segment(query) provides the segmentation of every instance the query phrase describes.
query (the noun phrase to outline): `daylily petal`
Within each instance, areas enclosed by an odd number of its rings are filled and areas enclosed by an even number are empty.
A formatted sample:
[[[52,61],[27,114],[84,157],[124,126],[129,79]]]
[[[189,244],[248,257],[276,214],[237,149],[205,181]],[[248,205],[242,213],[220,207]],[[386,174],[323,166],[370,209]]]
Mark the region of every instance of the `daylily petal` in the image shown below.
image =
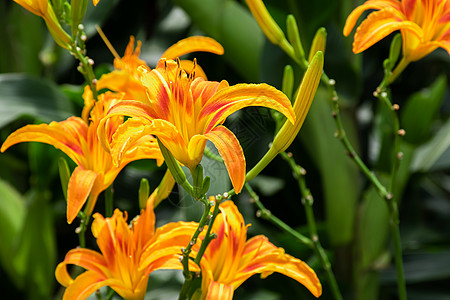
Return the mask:
[[[72,284],[73,280],[67,271],[67,265],[72,264],[77,265],[84,268],[84,269],[93,271],[97,273],[106,277],[107,272],[107,268],[106,263],[102,255],[95,251],[88,249],[83,249],[79,248],[70,250],[66,255],[64,261],[57,266],[55,273],[56,278],[58,282],[62,285],[67,287],[68,285]]]
[[[422,31],[418,25],[413,22],[401,20],[389,9],[373,12],[372,12],[361,24],[356,31],[353,46],[354,53],[360,53],[387,36],[393,32],[401,29],[406,30],[417,36],[419,38],[423,35]]]
[[[199,119],[206,118],[207,122],[206,132],[215,127],[217,124],[221,124],[229,115],[245,107],[256,106],[261,106],[275,109],[287,117],[290,122],[295,123],[295,115],[290,102],[286,95],[273,87],[266,84],[238,84],[220,90],[216,93],[207,101],[199,114]]]
[[[101,76],[97,83],[97,89],[99,90],[107,88],[116,92],[124,92],[124,99],[129,100],[136,100],[148,103],[146,92],[139,79],[132,76],[125,70],[115,70],[110,73],[105,74]]]
[[[49,144],[62,151],[78,164],[82,164],[84,162],[82,149],[87,133],[87,125],[82,119],[75,117],[71,117],[66,120],[61,122],[51,122],[50,124],[28,125],[21,128],[12,133],[4,142],[1,148],[1,152],[7,151],[6,149],[18,143],[25,142],[39,142]]]
[[[208,288],[208,292],[206,298],[208,300],[214,300],[218,299],[223,300],[231,300],[233,297],[234,291],[233,286],[213,281],[211,281]]]
[[[201,261],[202,275],[202,299],[205,299],[211,292],[213,297],[218,293],[222,293],[222,289],[231,287],[227,293],[237,288],[247,279],[251,276],[260,272],[263,279],[274,272],[279,272],[292,278],[304,285],[317,297],[321,295],[321,285],[314,271],[302,261],[289,255],[285,254],[283,248],[278,248],[269,242],[267,238],[263,236],[258,236],[246,241],[247,235],[247,229],[242,216],[235,205],[232,201],[226,201],[220,205],[221,212],[213,225],[212,232],[216,233],[217,239],[213,240],[207,248]],[[198,251],[198,247],[194,247],[194,251]],[[210,291],[211,287],[214,291]]]
[[[266,237],[262,236],[256,236],[247,242],[251,244],[254,239],[256,244],[261,243],[257,252],[252,254],[253,258],[239,271],[240,276],[236,276],[234,284],[239,285],[248,278],[253,275],[258,273],[262,273],[261,277],[264,278],[274,272],[278,272],[294,279],[309,289],[312,294],[317,297],[321,296],[322,287],[315,273],[307,264],[300,260],[284,253],[284,250],[276,247],[268,241]],[[260,252],[258,251],[261,249],[265,249]]]
[[[370,0],[355,8],[350,14],[347,18],[343,31],[344,36],[348,36],[351,32],[357,21],[363,12],[367,10],[381,10],[385,8],[390,7],[400,11],[401,3],[396,0]]]
[[[245,174],[246,168],[245,157],[239,142],[233,133],[224,126],[217,126],[209,132],[204,135],[204,136],[213,143],[219,152],[220,155],[223,159],[231,180],[231,181],[236,193],[240,192],[245,182]]]
[[[88,197],[91,192],[98,174],[92,170],[88,170],[81,168],[83,167],[77,166],[73,172],[70,178],[67,193],[67,222],[70,224],[75,218],[85,203]],[[90,197],[96,197],[99,195],[94,195]]]
[[[105,278],[101,276],[97,273],[92,271],[87,271],[75,278],[74,282],[67,287],[62,300],[83,300],[87,298],[92,294],[102,287],[108,285],[108,283]]]
[[[197,52],[201,51],[204,52],[208,52],[220,55],[224,54],[224,49],[218,42],[211,38],[202,36],[193,36],[181,40],[167,49],[162,55],[161,58],[174,59],[188,53]]]

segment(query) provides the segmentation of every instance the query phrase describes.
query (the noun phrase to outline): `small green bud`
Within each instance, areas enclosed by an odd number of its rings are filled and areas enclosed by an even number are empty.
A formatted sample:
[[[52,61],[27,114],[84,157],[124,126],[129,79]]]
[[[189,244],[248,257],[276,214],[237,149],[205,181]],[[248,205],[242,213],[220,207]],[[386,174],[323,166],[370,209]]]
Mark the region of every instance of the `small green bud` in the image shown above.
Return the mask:
[[[150,189],[150,188],[148,180],[146,178],[142,178],[140,183],[139,192],[139,203],[140,209],[145,209],[147,202],[148,197],[149,199]]]

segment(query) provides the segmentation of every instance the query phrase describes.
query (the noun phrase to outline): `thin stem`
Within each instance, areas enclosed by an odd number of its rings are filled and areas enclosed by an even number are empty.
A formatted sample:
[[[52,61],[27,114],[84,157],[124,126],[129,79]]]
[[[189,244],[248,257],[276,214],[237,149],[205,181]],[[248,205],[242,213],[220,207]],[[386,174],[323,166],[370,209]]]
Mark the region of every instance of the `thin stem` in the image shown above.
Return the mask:
[[[392,105],[388,88],[388,83],[393,81],[389,79],[393,76],[386,72],[385,77],[374,95],[390,109],[393,123],[394,144],[393,149],[393,159],[390,176],[390,180],[388,188],[388,192],[390,197],[386,199],[390,215],[390,227],[392,236],[397,277],[397,284],[399,299],[402,300],[407,300],[406,280],[405,282],[402,252],[401,240],[399,226],[399,217],[397,197],[394,197],[393,191],[395,186],[399,166],[401,158],[400,145],[400,138],[404,133],[400,128],[400,124],[397,112],[398,107]],[[399,65],[396,69],[397,70],[404,60],[403,58]]]
[[[400,62],[392,72],[389,76],[387,76],[386,84],[388,85],[395,81],[395,80],[403,71],[409,64],[410,62],[410,60],[404,57],[403,56]]]
[[[199,250],[194,261],[197,265],[200,265],[200,261],[207,247],[211,241],[215,238],[216,238],[216,234],[215,233],[211,234],[212,226],[219,212],[219,208],[221,203],[225,198],[221,197],[216,197],[216,202],[214,208],[205,236],[204,240],[203,240]]]
[[[75,232],[78,234],[79,238],[79,243],[81,248],[85,248],[86,247],[85,238],[85,234],[89,221],[90,216],[84,212],[79,211],[78,216],[80,219],[80,226],[76,228]]]
[[[302,243],[306,245],[311,248],[313,248],[313,242],[307,237],[301,234],[292,228],[281,220],[275,216],[267,209],[265,207],[260,200],[258,196],[247,182],[244,186],[248,192],[259,209],[258,215],[264,219],[269,221],[281,229],[289,233],[290,234]]]
[[[97,80],[95,77],[94,71],[91,65],[95,62],[94,61],[88,57],[84,55],[84,52],[73,40],[71,46],[71,50],[76,59],[80,60],[80,65],[78,66],[78,70],[84,77],[84,78],[91,89],[94,99],[96,99],[96,101],[98,96],[97,85]]]
[[[301,166],[297,165],[292,156],[284,152],[280,154],[289,164],[294,173],[295,178],[297,179],[302,196],[302,202],[305,208],[306,217],[311,239],[313,244],[313,248],[321,263],[326,273],[328,281],[329,282],[334,299],[338,300],[342,300],[343,298],[331,267],[331,264],[325,251],[320,242],[313,210],[314,199],[306,184],[305,177],[306,171]]]
[[[376,188],[378,192],[383,199],[386,199],[390,198],[390,194],[385,187],[380,181],[376,175],[370,170],[362,160],[353,147],[347,136],[346,132],[343,126],[342,121],[340,114],[340,110],[338,102],[339,98],[335,89],[335,83],[333,79],[329,79],[327,75],[323,72],[321,80],[327,87],[330,95],[331,101],[332,115],[337,129],[336,136],[347,151],[349,156],[356,164]]]
[[[187,299],[189,294],[191,291],[193,281],[195,278],[192,273],[189,269],[189,260],[193,258],[189,256],[192,251],[192,247],[196,244],[199,236],[203,231],[205,226],[208,225],[205,237],[202,242],[195,258],[194,261],[197,265],[199,265],[205,251],[211,240],[215,238],[215,233],[211,234],[212,225],[219,212],[219,207],[222,200],[227,199],[228,196],[225,192],[224,196],[214,197],[215,201],[209,200],[204,199],[203,203],[205,204],[204,212],[198,226],[187,247],[183,251],[183,257],[181,261],[183,266],[183,274],[185,278],[185,281],[181,289],[179,297],[180,300]],[[213,214],[210,211],[212,206],[214,206]]]

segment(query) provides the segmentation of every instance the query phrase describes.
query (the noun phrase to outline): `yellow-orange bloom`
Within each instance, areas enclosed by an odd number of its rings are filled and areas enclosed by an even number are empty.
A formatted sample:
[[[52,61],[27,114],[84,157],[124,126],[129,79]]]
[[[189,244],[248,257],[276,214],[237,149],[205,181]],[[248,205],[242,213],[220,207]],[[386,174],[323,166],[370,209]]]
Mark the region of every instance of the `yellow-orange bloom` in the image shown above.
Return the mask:
[[[433,51],[440,47],[444,49],[450,54],[450,1],[446,0],[405,0],[401,1],[393,0],[370,0],[353,10],[347,19],[343,32],[345,36],[349,35],[361,14],[367,10],[373,10],[358,28],[355,34],[353,46],[353,51],[356,53],[362,52],[390,34],[395,31],[400,30],[403,41],[403,52],[404,60],[408,62],[419,60]]]
[[[137,41],[137,45],[134,49],[135,40],[132,35],[122,58],[115,54],[114,64],[115,70],[110,73],[105,74],[98,80],[97,87],[99,90],[105,88],[118,92],[124,93],[124,99],[129,100],[139,100],[148,103],[144,86],[141,84],[140,73],[137,69],[141,67],[151,71],[150,67],[139,57],[142,44],[141,41]],[[167,49],[160,58],[174,59],[189,53],[198,51],[209,52],[220,55],[223,54],[223,48],[218,42],[211,38],[200,36],[193,36],[181,40]],[[192,61],[182,59],[181,63],[183,68],[190,71],[193,67]],[[200,67],[196,65],[196,76],[204,77],[206,80],[206,76]]]
[[[49,144],[61,150],[74,161],[77,165],[70,178],[67,194],[67,222],[71,223],[86,202],[89,195],[89,199],[85,212],[90,215],[96,202],[98,195],[112,184],[117,175],[126,164],[132,161],[145,158],[153,158],[158,159],[158,163],[162,164],[163,159],[155,137],[147,136],[135,141],[132,148],[123,153],[123,158],[118,165],[112,163],[111,155],[105,151],[99,142],[97,135],[97,128],[101,119],[105,116],[109,108],[122,99],[115,94],[108,92],[99,96],[99,100],[95,105],[90,90],[86,89],[84,94],[85,102],[84,119],[77,117],[72,117],[60,122],[51,122],[50,124],[28,125],[17,130],[8,137],[1,147],[1,152],[15,144],[23,142],[40,142]],[[112,136],[116,130],[123,122],[123,117],[116,117],[110,119],[106,125],[106,139],[112,141]],[[88,111],[94,106],[90,113],[90,121],[87,120]]]
[[[202,273],[202,299],[219,299],[223,300],[232,299],[234,291],[248,278],[258,273],[264,278],[275,272],[281,273],[294,279],[305,286],[314,296],[319,297],[322,292],[322,287],[314,271],[304,262],[285,253],[283,248],[278,248],[268,241],[267,237],[259,235],[247,240],[247,229],[249,225],[245,225],[242,215],[232,201],[225,201],[220,208],[221,212],[216,219],[211,230],[218,236],[208,246],[200,262]],[[193,249],[198,252],[198,244]]]
[[[94,214],[94,220],[92,226],[92,231],[101,253],[89,249],[81,248],[71,250],[67,253],[63,262],[58,265],[55,272],[56,278],[66,288],[63,299],[78,300],[86,299],[90,295],[103,286],[109,286],[125,299],[131,300],[143,299],[146,293],[149,274],[157,269],[182,269],[183,267],[179,260],[181,253],[180,249],[188,244],[198,224],[184,222],[170,223],[155,229],[155,219],[152,202],[149,202],[146,208],[136,220],[132,221],[130,229],[126,221],[127,215],[116,209],[112,218],[105,218],[98,213]],[[74,279],[67,272],[67,264],[82,266],[86,271]]]
[[[225,127],[221,125],[229,115],[244,107],[251,106],[263,106],[275,109],[283,113],[293,124],[295,120],[294,112],[287,97],[281,92],[267,84],[238,84],[230,87],[227,81],[215,82],[207,81],[200,77],[195,78],[195,69],[188,75],[178,63],[172,60],[161,59],[157,67],[150,72],[142,67],[142,83],[146,90],[149,104],[138,101],[122,101],[110,109],[108,117],[126,115],[132,117],[121,126],[113,138],[113,143],[109,145],[103,135],[102,128],[99,126],[99,136],[106,148],[110,147],[112,155],[120,160],[123,154],[129,149],[128,145],[133,141],[149,134],[156,135],[177,160],[192,171],[200,163],[207,140],[211,141],[215,145],[223,159],[236,192],[241,192],[245,179],[245,159],[241,146],[233,133]],[[101,122],[107,122],[107,117]]]

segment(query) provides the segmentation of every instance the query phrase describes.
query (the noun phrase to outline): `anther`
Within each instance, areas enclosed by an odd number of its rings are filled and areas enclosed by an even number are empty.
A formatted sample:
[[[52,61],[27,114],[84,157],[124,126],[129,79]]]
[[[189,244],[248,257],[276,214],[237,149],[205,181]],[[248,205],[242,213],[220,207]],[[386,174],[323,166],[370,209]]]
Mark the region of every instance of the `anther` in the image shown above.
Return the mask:
[[[407,132],[403,129],[399,129],[397,133],[398,133],[399,136],[404,136],[406,133]]]
[[[393,104],[392,109],[396,111],[398,111],[400,108],[401,107],[397,104]]]

